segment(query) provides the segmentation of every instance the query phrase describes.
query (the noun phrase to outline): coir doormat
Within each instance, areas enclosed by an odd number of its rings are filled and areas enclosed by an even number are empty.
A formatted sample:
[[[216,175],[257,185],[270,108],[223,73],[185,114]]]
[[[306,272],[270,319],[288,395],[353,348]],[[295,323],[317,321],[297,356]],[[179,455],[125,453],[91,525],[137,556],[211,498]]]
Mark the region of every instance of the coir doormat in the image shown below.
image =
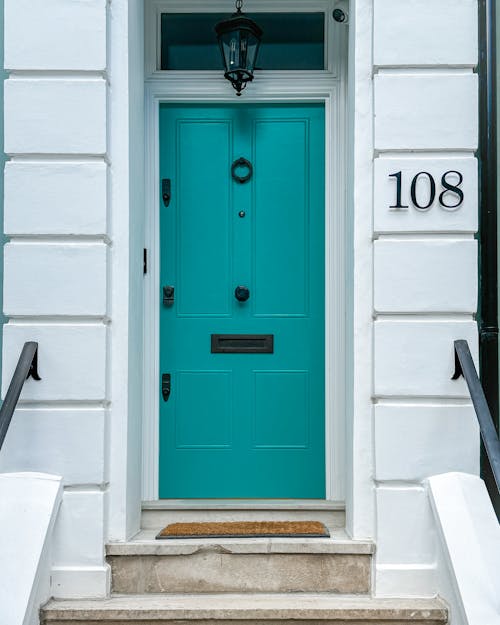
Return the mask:
[[[170,524],[160,531],[155,539],[220,538],[272,537],[280,538],[303,538],[330,537],[329,531],[321,522],[313,521],[290,522],[276,521],[259,521],[257,522],[206,522],[178,523]]]

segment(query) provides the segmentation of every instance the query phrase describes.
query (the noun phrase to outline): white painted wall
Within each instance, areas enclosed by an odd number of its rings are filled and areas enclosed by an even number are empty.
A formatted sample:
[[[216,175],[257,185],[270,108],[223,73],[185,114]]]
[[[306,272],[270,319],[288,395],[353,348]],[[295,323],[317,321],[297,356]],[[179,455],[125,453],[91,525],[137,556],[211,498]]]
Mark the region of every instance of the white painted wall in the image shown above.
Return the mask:
[[[474,153],[478,143],[477,76],[473,71],[478,59],[477,24],[477,4],[475,0],[440,0],[431,3],[424,0],[374,0],[373,79],[374,107],[373,289],[374,340],[373,395],[374,468],[373,473],[377,513],[375,594],[382,596],[412,595],[433,596],[438,590],[438,547],[437,530],[424,482],[431,475],[448,471],[479,472],[479,445],[478,428],[464,380],[451,381],[454,370],[453,339],[467,339],[477,362],[477,331],[474,316],[477,306],[477,252],[474,234],[477,228],[477,164]],[[411,201],[411,181],[420,172],[428,172],[436,181],[436,199],[427,210],[419,210]],[[441,207],[442,177],[447,170],[463,174],[464,202],[457,208]],[[402,183],[401,208],[396,208],[396,178],[389,175],[401,172]],[[416,187],[420,198],[429,197],[429,181],[420,179]],[[443,202],[449,206],[457,203],[457,196],[447,194]],[[451,174],[446,181],[459,182],[458,174]]]
[[[108,182],[110,173],[107,56],[107,0],[68,2],[64,0],[5,0],[5,64],[11,72],[5,86],[5,149],[10,159],[6,170],[5,229],[11,240],[6,247],[4,309],[10,320],[4,328],[3,363],[3,394],[7,387],[24,340],[38,340],[41,382],[27,381],[0,458],[2,469],[55,472],[63,476],[65,488],[59,521],[55,530],[54,565],[51,593],[60,596],[105,595],[108,585],[108,570],[104,560],[103,542],[107,532],[106,513],[108,486],[108,426],[112,403],[109,386],[110,343],[109,260],[114,246],[110,236]]]
[[[6,66],[11,72],[5,88],[6,151],[11,158],[6,168],[5,231],[11,239],[5,249],[4,311],[10,319],[4,330],[2,390],[4,394],[24,340],[38,340],[41,382],[27,381],[0,459],[1,469],[53,471],[62,474],[65,488],[60,518],[55,531],[52,593],[59,597],[105,595],[109,589],[109,573],[104,558],[104,544],[107,539],[124,540],[139,530],[141,507],[142,311],[144,223],[143,0],[82,0],[6,0]]]

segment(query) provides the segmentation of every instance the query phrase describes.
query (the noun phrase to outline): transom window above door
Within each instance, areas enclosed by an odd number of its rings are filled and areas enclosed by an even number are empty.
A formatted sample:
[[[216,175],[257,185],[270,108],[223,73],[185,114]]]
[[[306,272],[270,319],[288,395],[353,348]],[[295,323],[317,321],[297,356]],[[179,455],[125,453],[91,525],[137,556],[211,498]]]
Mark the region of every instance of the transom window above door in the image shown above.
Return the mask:
[[[248,13],[248,17],[257,22],[264,32],[257,62],[257,70],[291,71],[296,70],[327,70],[326,45],[326,16],[324,11],[316,12],[276,12]],[[157,71],[201,71],[221,69],[221,59],[214,28],[217,23],[227,18],[229,13],[182,13],[165,11],[160,13],[159,36],[159,50],[157,56]]]

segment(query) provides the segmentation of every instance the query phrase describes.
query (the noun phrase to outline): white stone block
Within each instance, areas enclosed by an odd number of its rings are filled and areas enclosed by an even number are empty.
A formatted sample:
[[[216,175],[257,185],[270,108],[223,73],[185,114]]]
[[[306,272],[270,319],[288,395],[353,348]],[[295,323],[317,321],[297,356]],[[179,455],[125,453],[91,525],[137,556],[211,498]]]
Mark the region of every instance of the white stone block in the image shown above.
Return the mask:
[[[380,480],[400,480],[419,481],[433,475],[450,471],[461,471],[474,474],[479,473],[479,451],[480,447],[478,422],[473,407],[468,405],[441,406],[433,405],[386,405],[380,404],[375,406],[375,479]]]
[[[15,235],[44,234],[67,235],[105,235],[107,231],[106,207],[107,203],[107,165],[103,162],[19,162],[11,161],[6,163],[5,176],[4,230],[6,234]]]
[[[375,595],[378,597],[391,597],[395,598],[408,597],[436,597],[437,575],[437,567],[435,563],[422,565],[416,564],[379,564],[377,563],[375,567]]]
[[[65,491],[54,533],[53,552],[53,566],[58,567],[70,566],[77,567],[102,566],[104,562],[104,543],[105,539],[104,528],[104,501],[105,493],[97,491]]]
[[[476,66],[478,58],[478,16],[477,0],[440,0],[434,3],[426,0],[374,0],[374,65],[379,66],[458,65],[467,66]]]
[[[81,567],[68,566],[66,567],[53,567],[51,571],[51,596],[58,599],[91,598],[108,598],[111,591],[110,584],[111,578],[109,565],[105,564],[103,566]]]
[[[45,472],[62,476],[66,485],[87,484],[102,484],[105,480],[104,471],[105,411],[101,409],[31,409],[18,408],[14,415],[0,455],[0,472],[23,471]]]
[[[100,78],[82,79],[11,78],[5,82],[5,153],[10,154],[93,154],[100,155],[106,153],[106,81]]]
[[[424,149],[476,150],[478,143],[478,78],[476,74],[468,73],[458,74],[444,73],[387,74],[381,73],[375,76],[375,149],[380,150],[411,150]]]
[[[428,158],[408,158],[403,156],[398,158],[375,158],[374,209],[374,231],[380,233],[404,232],[411,233],[427,232],[474,233],[478,228],[478,164],[476,159],[471,157],[455,158],[438,157]],[[428,172],[434,179],[436,186],[436,199],[428,210],[420,210],[413,205],[411,199],[411,187],[413,180],[420,172]],[[459,188],[463,193],[463,200],[457,209],[449,209],[440,204],[440,196],[444,189],[442,182],[443,176],[447,172],[459,172],[464,178]],[[416,185],[419,203],[424,206],[428,203],[430,182],[426,176],[420,176]],[[397,202],[397,179],[390,175],[401,173],[401,204],[407,208],[393,209]],[[448,206],[454,206],[461,199],[454,193],[447,193],[443,200]],[[459,183],[459,177],[454,173],[446,175],[446,181],[452,184]]]
[[[419,321],[393,320],[375,321],[374,328],[374,396],[470,397],[464,379],[452,380],[455,368],[454,340],[463,339],[467,340],[477,367],[477,327],[474,321],[443,320],[423,320]]]
[[[39,592],[47,587],[49,572],[47,564],[52,533],[62,496],[62,488],[61,479],[57,476],[38,474],[17,473],[0,475],[0,525],[2,533],[0,555],[0,623],[7,625],[24,625],[38,623],[39,600],[44,601],[48,598]]]
[[[38,362],[41,381],[27,380],[20,399],[29,400],[104,400],[106,396],[105,363],[106,359],[106,326],[100,323],[70,324],[15,324],[9,323],[4,326],[3,342],[2,395],[4,397],[23,346],[26,341],[37,341],[39,345]]]
[[[420,487],[378,487],[376,491],[377,511],[377,564],[431,564],[435,562],[436,556],[436,540],[430,504],[425,489]]]
[[[497,574],[500,557],[500,527],[484,482],[479,477],[460,473],[449,473],[430,477],[429,482],[429,493],[438,533],[441,553],[440,570],[441,583],[437,590],[452,607],[452,623],[483,624],[497,625],[500,621],[500,596],[498,592]]]
[[[106,0],[5,0],[5,67],[14,70],[104,70],[106,66]]]
[[[107,246],[103,243],[78,243],[70,244],[48,243],[15,243],[7,243],[4,248],[4,311],[7,316],[63,315],[102,316],[106,315],[106,264]]]
[[[477,308],[477,241],[471,240],[430,239],[424,240],[383,240],[374,241],[374,307],[377,312],[405,313],[410,312],[475,312]]]

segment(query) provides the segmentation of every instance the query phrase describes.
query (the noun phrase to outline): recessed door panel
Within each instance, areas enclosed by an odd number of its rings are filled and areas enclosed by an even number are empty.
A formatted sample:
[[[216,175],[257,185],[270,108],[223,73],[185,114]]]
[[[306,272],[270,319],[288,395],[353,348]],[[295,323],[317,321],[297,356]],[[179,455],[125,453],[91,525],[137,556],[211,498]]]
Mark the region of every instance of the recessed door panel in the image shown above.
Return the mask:
[[[173,187],[176,198],[177,232],[178,302],[178,314],[182,316],[197,315],[230,315],[230,301],[227,290],[231,266],[231,235],[229,219],[230,189],[227,165],[230,156],[231,132],[231,120],[194,120],[178,120],[176,141],[177,155],[177,178]]]
[[[254,255],[256,290],[254,304],[254,314],[261,316],[307,315],[309,264],[308,252],[309,236],[309,154],[308,119],[278,119],[256,120],[254,128],[255,136],[254,142],[256,162],[259,168],[255,181]]]
[[[196,448],[202,449],[231,448],[232,426],[232,412],[231,371],[179,371],[174,382],[177,389],[175,400],[175,436],[177,449]]]
[[[254,375],[254,395],[253,408],[254,430],[254,443],[256,448],[273,449],[299,448],[306,449],[309,443],[309,424],[310,414],[308,375],[308,371],[256,371]]]
[[[160,498],[325,498],[324,346],[324,108],[320,105],[165,105],[160,105],[160,178],[171,179],[171,203],[160,207],[161,277],[160,292],[167,285],[174,288],[174,297],[163,305],[160,314],[160,373],[169,375],[169,393],[160,393]],[[252,166],[232,166],[243,158]]]

